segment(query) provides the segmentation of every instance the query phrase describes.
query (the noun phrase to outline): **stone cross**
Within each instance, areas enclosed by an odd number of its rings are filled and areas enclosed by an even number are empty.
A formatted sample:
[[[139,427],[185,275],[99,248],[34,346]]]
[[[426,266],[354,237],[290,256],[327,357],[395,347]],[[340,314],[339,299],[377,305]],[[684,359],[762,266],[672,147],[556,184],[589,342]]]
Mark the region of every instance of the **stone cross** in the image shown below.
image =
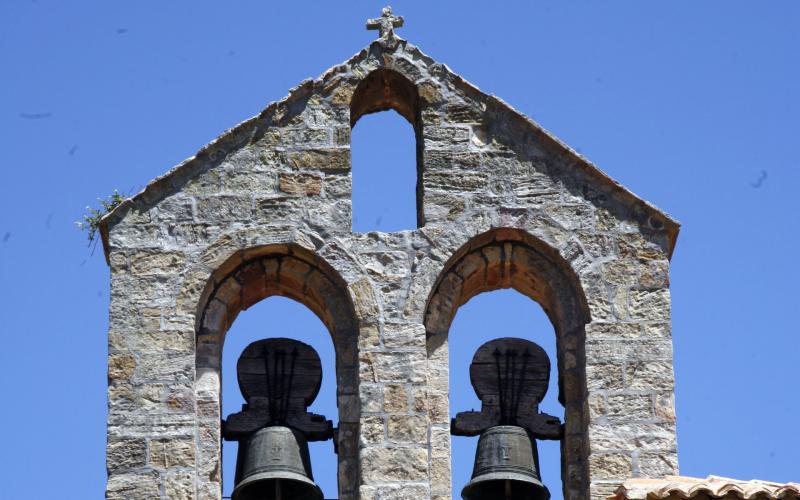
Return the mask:
[[[398,28],[403,26],[404,20],[402,16],[394,16],[392,13],[392,8],[388,6],[383,8],[381,17],[367,20],[366,27],[369,30],[379,30],[380,36],[379,38],[384,39],[393,38],[395,37],[394,28]]]

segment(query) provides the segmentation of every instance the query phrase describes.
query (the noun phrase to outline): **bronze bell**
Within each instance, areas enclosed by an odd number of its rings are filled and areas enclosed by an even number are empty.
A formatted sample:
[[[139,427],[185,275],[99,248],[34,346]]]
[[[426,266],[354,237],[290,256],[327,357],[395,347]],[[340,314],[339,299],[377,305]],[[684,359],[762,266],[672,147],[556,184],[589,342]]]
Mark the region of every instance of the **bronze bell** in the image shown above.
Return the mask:
[[[307,440],[302,434],[288,427],[282,426],[270,426],[258,430],[247,439],[240,442],[237,460],[236,485],[232,495],[232,500],[323,500],[322,490],[314,483],[310,463]]]
[[[463,489],[461,495],[464,500],[547,500],[551,496],[548,490],[541,482],[538,470],[538,459],[535,442],[522,427],[502,425],[489,428],[480,435],[473,472],[471,480]]]

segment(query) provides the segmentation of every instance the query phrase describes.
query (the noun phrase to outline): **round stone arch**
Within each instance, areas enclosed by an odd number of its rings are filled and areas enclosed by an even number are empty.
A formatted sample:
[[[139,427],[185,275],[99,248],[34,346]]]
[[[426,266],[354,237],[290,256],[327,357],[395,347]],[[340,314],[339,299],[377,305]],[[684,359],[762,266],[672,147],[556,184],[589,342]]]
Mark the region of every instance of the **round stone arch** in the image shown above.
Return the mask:
[[[555,329],[557,354],[559,400],[565,408],[564,437],[561,443],[562,483],[565,499],[584,498],[589,490],[588,465],[588,418],[584,352],[585,324],[590,321],[589,309],[578,277],[557,251],[523,230],[499,228],[475,236],[459,248],[445,264],[435,282],[425,309],[424,322],[427,334],[427,351],[429,367],[429,386],[444,390],[444,400],[449,389],[449,358],[447,346],[449,328],[459,308],[477,294],[505,288],[513,288],[537,302],[547,314]]]
[[[337,432],[339,492],[340,498],[353,498],[357,489],[358,426],[360,411],[358,392],[358,331],[356,317],[346,284],[337,271],[318,255],[295,244],[273,244],[237,251],[220,265],[208,280],[197,311],[196,346],[196,382],[195,387],[197,431],[198,490],[203,498],[204,492],[214,498],[221,496],[221,462],[222,442],[220,425],[221,411],[221,357],[226,333],[240,312],[268,297],[277,295],[294,299],[307,307],[319,317],[330,333],[334,345],[337,384],[338,428]]]
[[[363,115],[393,109],[406,119],[416,130],[421,124],[420,114],[421,110],[419,93],[416,85],[404,75],[395,69],[379,68],[373,70],[358,82],[351,98],[350,107],[350,123],[352,128]]]

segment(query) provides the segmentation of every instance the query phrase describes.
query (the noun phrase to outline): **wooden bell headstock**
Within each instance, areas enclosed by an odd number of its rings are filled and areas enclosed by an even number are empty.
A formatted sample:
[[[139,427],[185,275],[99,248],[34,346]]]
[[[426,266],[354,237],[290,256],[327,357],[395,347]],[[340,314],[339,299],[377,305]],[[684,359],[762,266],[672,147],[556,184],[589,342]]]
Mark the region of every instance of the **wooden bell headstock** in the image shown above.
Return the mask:
[[[452,435],[471,436],[480,434],[488,428],[500,425],[514,425],[527,429],[533,437],[541,439],[561,439],[561,421],[556,417],[539,412],[538,406],[548,389],[550,370],[550,361],[545,351],[537,343],[517,338],[500,338],[485,343],[476,352],[470,366],[470,379],[473,387],[482,404],[481,411],[459,412],[451,422]]]
[[[228,440],[240,440],[261,428],[272,425],[283,425],[291,427],[300,432],[310,441],[326,440],[333,436],[333,424],[323,416],[307,412],[307,408],[313,403],[319,391],[322,379],[322,370],[319,356],[311,346],[296,340],[285,338],[271,338],[253,342],[244,349],[237,363],[237,377],[241,392],[247,403],[243,405],[242,411],[230,415],[223,425],[223,437]]]

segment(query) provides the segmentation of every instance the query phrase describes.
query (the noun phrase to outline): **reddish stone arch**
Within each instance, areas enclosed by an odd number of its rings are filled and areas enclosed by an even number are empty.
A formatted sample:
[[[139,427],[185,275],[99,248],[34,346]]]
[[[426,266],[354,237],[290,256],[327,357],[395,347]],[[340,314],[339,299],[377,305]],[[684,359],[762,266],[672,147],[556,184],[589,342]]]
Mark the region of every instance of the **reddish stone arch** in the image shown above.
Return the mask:
[[[577,277],[568,264],[556,251],[524,231],[515,229],[495,229],[474,237],[460,248],[446,263],[435,284],[427,305],[424,319],[427,335],[427,348],[431,379],[429,385],[441,388],[448,387],[448,360],[447,340],[449,328],[459,307],[478,294],[504,288],[512,288],[536,301],[544,310],[553,324],[556,334],[558,372],[559,400],[565,407],[565,435],[561,445],[562,480],[565,499],[584,498],[589,490],[587,465],[588,449],[587,439],[589,419],[585,405],[587,394],[585,379],[584,328],[590,317],[584,294]]]
[[[240,312],[268,297],[278,295],[294,299],[307,307],[317,315],[330,332],[335,350],[336,365],[338,420],[338,449],[339,477],[352,478],[357,475],[358,425],[360,412],[358,392],[358,331],[355,313],[345,283],[337,272],[321,258],[297,245],[269,245],[236,253],[214,272],[208,282],[199,308],[196,341],[197,398],[199,467],[202,482],[217,483],[221,488],[220,467],[221,452],[220,417],[221,400],[220,387],[221,356],[226,333]],[[355,498],[358,481],[348,481],[339,483],[339,497],[343,499]]]

